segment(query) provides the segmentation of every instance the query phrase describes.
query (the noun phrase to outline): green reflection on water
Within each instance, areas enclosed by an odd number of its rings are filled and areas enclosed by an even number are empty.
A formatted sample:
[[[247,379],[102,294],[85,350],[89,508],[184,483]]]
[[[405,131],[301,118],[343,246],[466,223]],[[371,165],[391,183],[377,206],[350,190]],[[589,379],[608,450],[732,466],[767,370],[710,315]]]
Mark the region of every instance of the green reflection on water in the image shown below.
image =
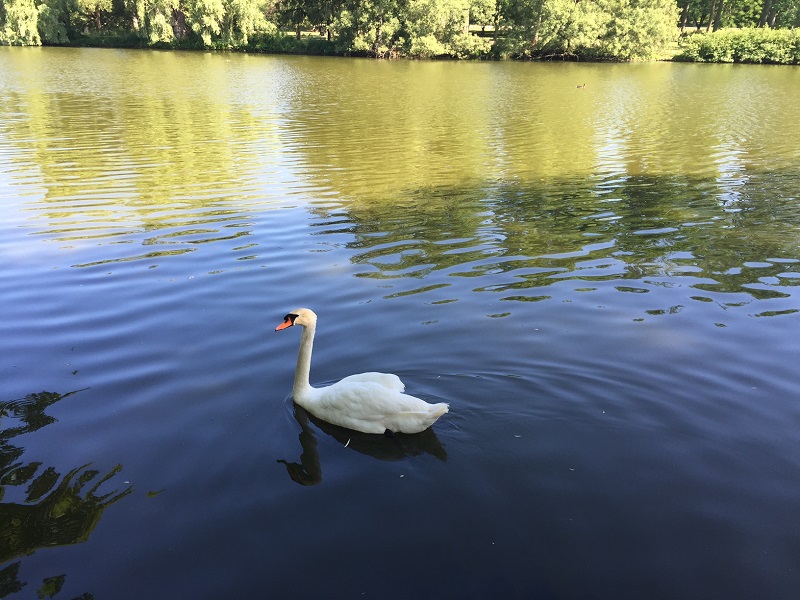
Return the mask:
[[[800,225],[800,207],[790,198],[775,198],[773,188],[756,179],[742,185],[736,212],[719,200],[708,181],[679,178],[636,177],[616,184],[613,202],[597,194],[597,188],[584,188],[574,182],[465,188],[409,194],[406,201],[393,204],[353,201],[333,209],[314,209],[324,233],[333,222],[347,221],[353,262],[364,267],[357,275],[377,279],[433,278],[437,271],[445,277],[475,278],[483,283],[472,291],[503,293],[517,292],[503,299],[545,299],[540,289],[566,279],[586,281],[636,281],[647,285],[617,285],[616,290],[641,292],[659,284],[660,278],[687,278],[693,287],[711,292],[744,293],[758,299],[789,297],[781,288],[798,283],[795,275],[800,255],[797,232]],[[430,282],[386,297],[426,292],[447,284]],[[796,173],[774,173],[769,180],[780,185],[782,178],[796,180]],[[742,265],[766,259],[757,270]],[[531,296],[518,294],[523,290],[532,290]]]
[[[100,491],[101,486],[115,478],[122,468],[119,464],[104,474],[87,464],[72,469],[63,476],[52,466],[44,466],[40,461],[24,462],[25,448],[10,443],[13,439],[36,431],[55,422],[55,418],[44,412],[48,407],[76,393],[59,394],[54,392],[39,392],[16,401],[0,403],[0,520],[3,524],[0,534],[0,564],[31,554],[40,549],[80,543],[86,541],[99,522],[106,509],[132,492],[131,486],[121,491]],[[27,585],[19,580],[19,562],[9,565],[0,572],[0,591],[15,592]],[[4,500],[8,489],[26,487],[22,502]],[[60,581],[62,586],[64,575],[45,579],[41,589],[50,589]]]
[[[11,144],[5,178],[24,200],[25,227],[38,238],[79,247],[87,253],[74,266],[177,259],[203,245],[256,250],[230,260],[263,261],[276,246],[258,227],[258,212],[296,203],[308,207],[312,236],[344,236],[356,277],[380,280],[427,280],[390,291],[388,297],[431,293],[452,285],[453,278],[475,280],[469,291],[500,293],[504,299],[541,299],[552,294],[536,290],[564,280],[641,282],[617,288],[660,286],[664,277],[689,278],[696,289],[766,298],[785,298],[797,265],[776,260],[798,260],[798,212],[800,104],[795,101],[793,70],[713,65],[560,65],[420,63],[128,52],[5,49],[0,77],[9,84],[0,95],[0,135]],[[745,263],[766,262],[756,275]],[[457,293],[436,302],[458,300]]]

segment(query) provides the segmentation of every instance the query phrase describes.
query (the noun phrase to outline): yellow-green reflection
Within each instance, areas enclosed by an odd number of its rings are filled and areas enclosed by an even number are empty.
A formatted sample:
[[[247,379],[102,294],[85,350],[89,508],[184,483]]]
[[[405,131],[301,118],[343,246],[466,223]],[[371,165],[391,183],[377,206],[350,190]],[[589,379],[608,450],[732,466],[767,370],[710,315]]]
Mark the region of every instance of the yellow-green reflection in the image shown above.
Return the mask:
[[[753,277],[745,262],[797,257],[796,236],[800,109],[793,92],[797,75],[791,69],[673,64],[599,65],[496,63],[391,62],[86,50],[4,49],[0,77],[9,84],[0,99],[4,120],[0,133],[11,145],[9,182],[23,196],[37,237],[64,245],[97,248],[72,265],[95,266],[115,262],[164,261],[193,252],[204,244],[224,244],[243,261],[261,257],[265,238],[253,236],[257,213],[267,207],[299,203],[309,206],[317,235],[346,233],[359,278],[421,280],[439,271],[447,278],[406,284],[386,291],[388,297],[442,291],[455,277],[476,279],[472,291],[503,293],[508,300],[550,295],[518,291],[546,286],[565,278],[595,280],[695,274],[699,289],[743,293],[756,298],[783,297],[793,278],[779,278],[782,266]]]
[[[183,55],[170,53],[124,53],[82,50],[46,52],[13,53],[0,76],[14,85],[0,99],[0,111],[13,117],[0,132],[18,151],[10,158],[15,167],[10,177],[22,193],[37,198],[26,207],[44,227],[35,232],[49,240],[71,244],[92,240],[100,243],[133,238],[144,246],[168,245],[166,249],[136,254],[124,258],[163,256],[192,250],[193,245],[245,236],[250,225],[247,204],[259,199],[257,178],[267,170],[273,151],[275,119],[258,117],[229,84],[237,75],[226,68],[226,63],[201,55],[185,60]],[[96,264],[119,259],[114,254],[86,264]],[[196,68],[204,69],[200,78],[189,74]],[[276,110],[276,105],[258,110]]]

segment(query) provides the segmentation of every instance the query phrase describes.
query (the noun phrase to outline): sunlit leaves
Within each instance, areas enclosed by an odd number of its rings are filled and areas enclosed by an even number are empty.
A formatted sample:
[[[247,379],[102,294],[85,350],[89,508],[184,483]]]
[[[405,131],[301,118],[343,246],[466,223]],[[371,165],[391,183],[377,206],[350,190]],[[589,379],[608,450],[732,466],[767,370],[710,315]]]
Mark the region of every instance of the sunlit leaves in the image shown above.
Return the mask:
[[[605,26],[605,31],[601,37],[600,47],[603,54],[621,59],[645,59],[654,58],[658,52],[677,38],[676,24],[678,16],[677,6],[670,0],[610,0],[609,5],[609,13],[610,17]]]
[[[249,36],[258,31],[266,31],[271,29],[268,24],[265,17],[263,3],[255,0],[223,0],[224,15],[222,21],[222,36],[225,43],[231,46],[247,44]]]
[[[4,0],[0,5],[0,44],[15,45],[39,45],[41,41],[37,26],[37,10],[33,0]]]
[[[270,50],[264,40],[274,39],[273,49],[376,56],[453,57],[511,56],[520,58],[637,60],[658,57],[675,42],[679,30],[759,27],[782,28],[800,27],[800,0],[1,0],[0,5],[0,44],[32,45],[72,43],[88,36],[92,41],[119,34],[132,45],[167,45],[182,47],[237,48],[248,47]],[[794,51],[780,41],[758,42],[752,52],[742,48],[739,54],[760,57],[752,62],[788,62]],[[294,32],[298,41],[286,40],[281,26]],[[738,60],[731,51],[722,60]],[[483,29],[483,36],[475,35],[476,26]]]
[[[543,57],[571,57],[629,59],[650,58],[677,36],[678,10],[672,0],[543,0],[509,1],[503,7],[507,51],[513,55]]]

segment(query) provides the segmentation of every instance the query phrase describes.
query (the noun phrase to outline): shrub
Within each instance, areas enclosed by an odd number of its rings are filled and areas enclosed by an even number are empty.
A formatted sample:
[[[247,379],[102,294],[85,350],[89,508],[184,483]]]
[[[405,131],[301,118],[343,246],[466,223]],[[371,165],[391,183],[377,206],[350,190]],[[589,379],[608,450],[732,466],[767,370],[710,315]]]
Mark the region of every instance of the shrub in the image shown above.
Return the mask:
[[[681,52],[674,60],[699,62],[771,63],[776,64],[800,64],[800,30],[744,29],[738,30],[727,29],[707,34],[697,33],[683,38],[680,43]]]

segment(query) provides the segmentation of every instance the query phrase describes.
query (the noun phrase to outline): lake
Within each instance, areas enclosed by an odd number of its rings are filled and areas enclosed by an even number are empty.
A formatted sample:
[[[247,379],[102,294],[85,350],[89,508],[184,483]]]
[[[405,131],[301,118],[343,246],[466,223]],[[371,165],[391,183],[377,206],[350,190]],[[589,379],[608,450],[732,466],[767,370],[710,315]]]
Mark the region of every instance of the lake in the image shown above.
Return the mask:
[[[795,598],[800,584],[800,104],[800,70],[794,67],[677,64],[453,63],[54,48],[0,48],[0,598],[525,598],[552,599]],[[397,373],[411,394],[451,408],[430,430],[418,435],[365,435],[330,426],[294,406],[291,393],[299,339],[297,328],[274,332],[286,313],[304,305],[320,315],[310,379],[320,385],[363,370]]]

